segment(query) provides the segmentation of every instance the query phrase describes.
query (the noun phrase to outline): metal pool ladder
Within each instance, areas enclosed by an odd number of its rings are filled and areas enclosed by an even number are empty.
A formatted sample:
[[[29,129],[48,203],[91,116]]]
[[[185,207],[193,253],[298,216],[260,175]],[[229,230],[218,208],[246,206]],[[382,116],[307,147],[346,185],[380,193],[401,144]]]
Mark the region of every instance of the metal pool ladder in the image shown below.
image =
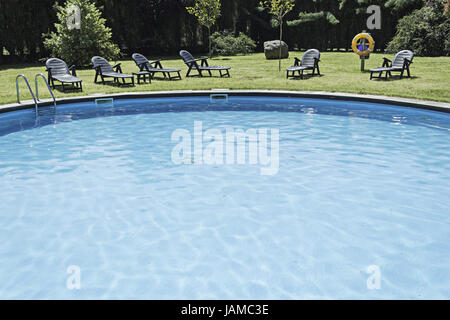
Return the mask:
[[[37,74],[36,73],[35,79],[36,95],[37,101],[40,101],[39,97],[38,84],[38,80],[40,76],[44,81],[52,97],[55,109],[56,109],[56,100],[52,90],[45,76],[41,73]]]
[[[53,100],[54,107],[56,110],[56,100],[52,90],[47,80],[43,74],[39,73],[40,74],[36,74],[35,79],[36,95],[34,94],[26,76],[22,74],[19,74],[16,78],[16,82],[17,100],[18,104],[21,104],[20,100],[19,81],[20,78],[23,78],[35,103],[35,110],[37,116],[38,114],[38,102],[40,102],[39,96],[38,85],[38,81],[39,77],[43,78],[46,85],[51,95]]]

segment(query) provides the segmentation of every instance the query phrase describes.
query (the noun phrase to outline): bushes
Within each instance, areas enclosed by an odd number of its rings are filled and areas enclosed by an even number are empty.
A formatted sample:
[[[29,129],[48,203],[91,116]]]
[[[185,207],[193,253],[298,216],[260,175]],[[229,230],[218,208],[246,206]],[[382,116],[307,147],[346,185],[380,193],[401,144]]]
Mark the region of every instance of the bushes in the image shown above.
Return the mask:
[[[118,58],[120,51],[119,47],[111,42],[111,29],[105,26],[106,19],[101,18],[101,13],[90,0],[68,0],[64,7],[60,6],[56,6],[58,18],[59,22],[55,24],[56,32],[44,35],[44,46],[50,51],[53,56],[65,60],[69,65],[74,64],[81,67],[86,67],[91,65],[91,57],[99,55],[107,59],[114,59]],[[71,29],[68,25],[68,21],[72,13],[68,10],[72,6],[78,6],[81,10],[81,19],[80,28]]]
[[[229,56],[241,54],[245,55],[253,52],[256,47],[256,43],[249,37],[243,33],[241,33],[236,37],[227,31],[213,33],[211,37],[211,41],[213,46],[213,52],[219,54],[217,55]]]
[[[386,51],[393,53],[405,49],[413,50],[417,55],[424,56],[434,56],[449,55],[450,51],[449,35],[450,33],[450,18],[444,11],[442,5],[437,1],[429,1],[426,6],[419,10],[414,11],[411,15],[405,17],[400,20],[397,27],[397,32],[394,38],[387,46]]]

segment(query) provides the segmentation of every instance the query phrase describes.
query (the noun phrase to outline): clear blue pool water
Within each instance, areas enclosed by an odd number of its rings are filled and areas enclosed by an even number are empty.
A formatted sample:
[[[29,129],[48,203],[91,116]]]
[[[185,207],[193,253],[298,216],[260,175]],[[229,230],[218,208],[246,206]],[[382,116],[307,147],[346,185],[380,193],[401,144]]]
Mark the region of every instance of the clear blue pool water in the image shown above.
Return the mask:
[[[230,97],[229,104],[211,104],[208,97],[116,101],[113,106],[82,103],[58,107],[56,114],[48,112],[36,120],[33,109],[0,115],[0,299],[305,299],[450,299],[450,114],[364,103],[299,99]],[[170,138],[175,129],[193,131],[194,121],[201,121],[205,130],[214,129],[225,132],[225,128],[270,128],[279,130],[279,172],[271,176],[263,176],[256,165],[210,165],[174,164],[170,157],[175,144]],[[81,273],[79,290],[68,290],[69,266],[78,266]],[[378,267],[381,288],[370,290],[366,281],[374,275],[366,272],[369,265]]]

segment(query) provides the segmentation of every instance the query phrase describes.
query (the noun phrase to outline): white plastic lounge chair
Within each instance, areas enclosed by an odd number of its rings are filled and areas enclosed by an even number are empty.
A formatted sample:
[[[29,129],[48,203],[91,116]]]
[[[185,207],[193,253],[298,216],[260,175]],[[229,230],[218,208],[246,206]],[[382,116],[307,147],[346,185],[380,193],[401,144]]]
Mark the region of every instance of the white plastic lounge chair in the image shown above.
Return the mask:
[[[120,84],[120,80],[122,80],[123,84],[126,84],[125,79],[132,79],[132,84],[134,87],[134,76],[122,73],[121,65],[120,63],[112,67],[107,60],[101,57],[97,56],[92,58],[93,67],[96,71],[95,79],[94,81],[96,84],[99,76],[100,76],[104,85],[105,83],[105,78],[113,78],[116,83]]]
[[[400,79],[402,79],[405,71],[407,72],[407,77],[411,78],[410,66],[413,62],[414,54],[411,50],[402,50],[396,54],[392,61],[384,57],[383,59],[383,63],[382,67],[371,69],[370,72],[371,72],[370,79],[377,78],[382,78],[383,71],[385,74],[385,79],[392,76],[392,72],[400,72]],[[373,76],[374,73],[378,73],[378,77]]]
[[[287,78],[295,78],[299,77],[303,80],[304,71],[311,70],[314,77],[316,70],[318,75],[320,75],[319,63],[320,61],[320,52],[316,49],[310,49],[305,52],[301,60],[295,57],[295,62],[294,66],[287,68]],[[294,74],[298,71],[298,75]]]
[[[48,78],[51,85],[54,90],[55,88],[55,81],[60,81],[64,93],[65,89],[65,84],[69,84],[73,86],[74,89],[78,89],[82,91],[82,80],[77,77],[76,70],[75,66],[68,67],[65,61],[57,58],[51,58],[46,61],[46,66],[48,74]]]
[[[190,76],[191,71],[195,70],[199,73],[198,75],[203,78],[203,72],[205,71],[209,73],[209,76],[212,76],[212,71],[219,71],[221,77],[230,76],[229,69],[230,71],[231,67],[221,66],[209,66],[208,62],[208,58],[195,59],[188,51],[183,50],[180,51],[180,55],[183,60],[189,69],[187,73],[186,78]],[[201,61],[201,65],[198,64],[199,61]]]
[[[159,60],[151,62],[143,55],[135,52],[132,56],[133,60],[139,68],[141,72],[148,72],[153,79],[155,73],[162,73],[164,76],[164,78],[168,78],[170,80],[178,79],[182,79],[180,74],[181,70],[179,69],[164,69],[161,62],[163,60]],[[171,73],[176,73],[176,76],[172,76]]]

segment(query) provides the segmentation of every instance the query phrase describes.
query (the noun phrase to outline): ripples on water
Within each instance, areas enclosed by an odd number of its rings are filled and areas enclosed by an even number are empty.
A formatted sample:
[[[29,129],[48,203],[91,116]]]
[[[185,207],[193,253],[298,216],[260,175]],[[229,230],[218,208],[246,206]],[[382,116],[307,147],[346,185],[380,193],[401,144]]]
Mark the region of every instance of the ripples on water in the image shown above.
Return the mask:
[[[118,102],[113,108],[101,109],[85,104],[59,107],[56,115],[41,117],[37,123],[31,111],[0,115],[0,236],[0,298],[61,298],[232,299],[379,298],[450,298],[449,254],[450,248],[449,216],[450,162],[449,116],[416,110],[336,102],[230,98],[231,105],[208,105],[206,98],[162,100],[150,102]],[[193,130],[194,121],[202,121],[205,129],[232,126],[246,129],[267,127],[280,130],[280,170],[276,176],[261,176],[258,166],[245,165],[217,166],[173,165],[171,134],[176,129]],[[66,288],[67,268],[72,265],[81,267],[81,290],[70,291]],[[379,265],[382,275],[381,290],[368,290],[366,267]],[[35,129],[16,132],[19,127]],[[280,112],[261,112],[275,108]],[[157,113],[168,109],[175,112]],[[231,107],[234,111],[221,111]]]

